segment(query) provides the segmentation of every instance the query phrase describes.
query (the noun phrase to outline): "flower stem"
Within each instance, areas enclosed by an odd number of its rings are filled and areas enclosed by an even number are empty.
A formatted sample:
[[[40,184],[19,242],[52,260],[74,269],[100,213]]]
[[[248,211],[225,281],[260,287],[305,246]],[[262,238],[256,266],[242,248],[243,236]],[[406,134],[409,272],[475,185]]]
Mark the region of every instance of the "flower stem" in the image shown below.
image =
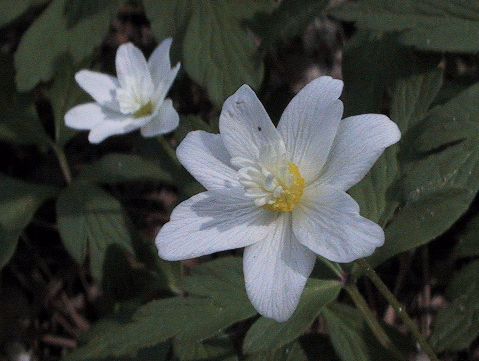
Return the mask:
[[[57,144],[53,142],[49,142],[57,158],[64,177],[67,184],[70,184],[72,180],[72,176],[70,168],[65,154],[62,148]]]
[[[421,348],[427,355],[431,361],[439,361],[433,350],[419,330],[416,325],[406,312],[405,307],[401,304],[384,283],[371,266],[365,259],[357,259],[357,263],[380,292],[394,309],[407,327]]]
[[[344,288],[350,296],[354,303],[361,313],[364,319],[380,344],[387,349],[399,360],[403,360],[405,359],[401,352],[395,347],[374,314],[371,311],[367,303],[364,298],[359,291],[356,285],[352,283],[348,283]]]

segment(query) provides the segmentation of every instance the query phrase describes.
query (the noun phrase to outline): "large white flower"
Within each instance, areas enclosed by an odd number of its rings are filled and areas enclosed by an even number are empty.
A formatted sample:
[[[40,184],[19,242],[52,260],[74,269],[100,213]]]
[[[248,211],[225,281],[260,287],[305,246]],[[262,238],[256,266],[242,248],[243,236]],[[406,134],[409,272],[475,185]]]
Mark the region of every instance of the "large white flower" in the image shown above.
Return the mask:
[[[170,132],[178,126],[179,120],[178,114],[173,107],[171,99],[165,99],[166,95],[174,80],[180,67],[179,63],[171,69],[169,54],[172,38],[167,38],[154,51],[147,62],[141,51],[131,43],[124,44],[119,47],[116,54],[116,64],[117,78],[101,73],[88,70],[82,70],[75,74],[75,78],[79,85],[92,96],[95,102],[86,103],[74,107],[65,114],[65,124],[73,129],[90,130],[88,139],[92,143],[99,143],[109,136],[126,133],[141,128],[141,134],[145,137],[149,137]]]
[[[309,84],[297,94],[285,110],[276,129],[253,91],[246,84],[225,102],[220,118],[220,135],[199,131],[191,132],[179,146],[177,152],[179,160],[186,168],[207,190],[178,205],[172,213],[170,222],[164,225],[157,236],[156,243],[160,257],[169,260],[181,260],[230,249],[245,247],[243,264],[247,293],[254,307],[263,315],[279,321],[286,321],[295,310],[306,281],[312,270],[317,254],[337,262],[349,262],[369,255],[384,242],[384,231],[375,223],[359,215],[359,206],[345,191],[361,180],[385,149],[400,139],[399,129],[387,116],[376,114],[353,116],[342,120],[343,105],[339,98],[344,83],[329,77],[320,77]]]

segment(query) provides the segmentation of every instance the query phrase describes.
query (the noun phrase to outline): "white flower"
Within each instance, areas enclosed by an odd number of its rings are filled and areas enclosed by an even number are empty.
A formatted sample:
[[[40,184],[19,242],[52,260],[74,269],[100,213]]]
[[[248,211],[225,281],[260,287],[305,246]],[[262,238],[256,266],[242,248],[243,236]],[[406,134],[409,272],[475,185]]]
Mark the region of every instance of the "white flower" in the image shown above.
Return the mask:
[[[220,118],[220,135],[199,131],[191,132],[179,146],[177,152],[179,160],[186,168],[207,190],[178,205],[172,213],[170,222],[164,225],[157,236],[156,243],[160,257],[169,260],[180,260],[245,246],[243,265],[247,292],[253,306],[263,315],[281,322],[287,320],[295,310],[306,281],[312,270],[317,254],[337,262],[350,262],[358,258],[368,256],[385,241],[383,230],[375,223],[359,215],[359,206],[345,191],[361,180],[385,149],[400,139],[400,130],[387,116],[376,114],[353,116],[342,120],[343,105],[339,98],[344,83],[329,77],[320,77],[309,84],[297,94],[284,111],[276,129],[253,91],[246,84],[225,102]]]
[[[166,95],[174,80],[180,67],[179,63],[171,69],[169,54],[172,39],[168,37],[154,51],[147,62],[141,51],[131,43],[127,43],[120,46],[116,54],[116,68],[118,79],[109,75],[88,70],[82,70],[75,74],[75,78],[79,85],[96,101],[79,105],[68,111],[65,115],[65,122],[68,127],[90,131],[88,139],[92,143],[99,143],[111,135],[122,134],[141,128],[141,134],[145,137],[149,137],[170,132],[178,126],[179,120],[178,114],[173,107],[171,99],[165,99]]]

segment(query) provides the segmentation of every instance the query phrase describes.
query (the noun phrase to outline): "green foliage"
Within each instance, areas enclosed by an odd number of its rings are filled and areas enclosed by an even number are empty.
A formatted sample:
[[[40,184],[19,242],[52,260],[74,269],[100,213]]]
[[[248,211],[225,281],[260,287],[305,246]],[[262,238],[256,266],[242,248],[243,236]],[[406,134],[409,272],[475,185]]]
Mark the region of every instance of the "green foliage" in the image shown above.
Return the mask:
[[[323,312],[327,325],[329,335],[332,344],[337,354],[342,361],[371,361],[396,360],[397,358],[379,344],[360,315],[358,311],[352,307],[337,303],[334,303],[324,308]],[[396,332],[389,331],[389,336],[394,339],[394,344],[406,354],[411,350],[412,346],[407,340],[405,340]]]
[[[15,54],[16,80],[17,86],[20,91],[26,91],[31,89],[41,81],[46,81],[52,78],[62,56],[67,53],[71,55],[75,63],[82,61],[100,44],[109,27],[112,14],[116,6],[108,6],[91,16],[77,19],[75,24],[69,28],[69,17],[64,12],[66,5],[66,0],[53,0],[35,22],[31,25],[22,38]]]
[[[277,8],[269,14],[262,12],[257,14],[248,24],[253,31],[262,39],[260,48],[265,51],[272,50],[276,44],[282,39],[290,38],[298,34],[302,34],[308,25],[317,17],[321,15],[328,4],[328,0],[283,0]]]
[[[2,86],[0,89],[0,106],[2,110],[0,117],[0,139],[10,143],[22,145],[37,144],[35,145],[43,146],[48,142],[48,138],[37,116],[34,108],[33,97],[29,94],[20,94],[16,92],[14,80],[14,73],[13,60],[9,55],[0,54],[0,82]]]
[[[184,68],[190,77],[199,84],[207,89],[210,98],[218,107],[229,96],[245,83],[256,89],[261,83],[263,76],[263,64],[255,55],[255,46],[252,39],[244,28],[243,21],[249,18],[257,11],[271,8],[271,1],[244,1],[240,2],[230,1],[196,1],[186,0],[164,1],[144,0],[145,11],[152,22],[152,28],[158,40],[172,35],[176,42],[182,43],[182,59]]]
[[[15,251],[18,239],[26,226],[29,224],[35,213],[44,201],[52,197],[57,193],[57,189],[54,187],[29,183],[0,174],[0,270],[10,259]]]
[[[374,261],[387,258],[401,252],[418,246],[427,242],[443,233],[467,210],[479,187],[477,141],[478,137],[477,124],[473,121],[479,114],[479,85],[475,85],[465,90],[445,104],[436,107],[431,110],[424,121],[405,135],[400,146],[404,147],[403,158],[401,165],[404,176],[400,185],[403,205],[386,228],[387,237],[390,241],[373,256]]]
[[[399,41],[406,45],[412,45],[420,49],[438,51],[475,52],[479,51],[479,6],[475,1],[461,0],[454,1],[442,0],[428,0],[424,1],[406,0],[399,1],[393,0],[361,0],[356,2],[347,2],[331,10],[332,15],[342,20],[356,22],[357,27],[371,30],[385,32],[399,32]]]
[[[13,21],[18,17],[24,13],[32,4],[33,0],[21,0],[17,1],[5,0],[0,0],[0,9],[3,9],[0,12],[0,27],[7,25]]]
[[[248,354],[263,351],[274,350],[288,344],[296,339],[303,334],[306,329],[311,325],[314,320],[321,312],[324,306],[336,299],[341,288],[341,284],[337,281],[311,279],[308,283],[303,293],[299,304],[293,316],[287,321],[283,323],[277,323],[276,321],[262,317],[255,322],[246,335],[243,346],[244,352]]]
[[[65,359],[73,361],[112,356],[118,357],[135,354],[140,349],[152,346],[174,337],[180,345],[199,343],[218,334],[227,327],[237,322],[257,314],[246,296],[241,268],[241,260],[233,258],[222,258],[196,268],[194,274],[190,277],[185,278],[185,289],[195,296],[185,298],[181,297],[168,298],[151,302],[139,308],[132,318],[130,322],[113,324],[102,332],[98,333],[84,346],[79,348]],[[186,356],[191,350],[184,350]]]
[[[475,256],[479,255],[479,216],[476,216],[470,220],[467,224],[465,229],[459,234],[459,242],[455,249],[455,257],[459,258]]]
[[[58,228],[64,244],[68,251],[77,262],[83,263],[87,255],[89,256],[91,271],[95,278],[101,279],[104,261],[107,250],[110,245],[116,244],[128,250],[131,249],[130,237],[121,205],[116,199],[95,185],[84,182],[74,182],[60,193],[57,203]]]
[[[133,181],[143,181],[147,180],[164,182],[169,183],[173,182],[171,175],[156,162],[144,159],[137,155],[115,153],[111,153],[106,155],[99,160],[90,164],[79,173],[79,178],[92,182],[110,184]]]
[[[245,358],[246,361],[307,361],[308,358],[298,342],[294,342],[290,344],[269,352],[262,352],[251,355]]]
[[[432,346],[436,352],[451,351],[457,351],[467,348],[476,338],[479,334],[479,307],[477,301],[479,298],[479,288],[477,285],[477,278],[474,283],[463,285],[462,294],[455,298],[449,306],[439,312],[434,327],[430,340]]]
[[[54,80],[50,88],[49,93],[50,98],[54,114],[55,122],[55,141],[61,146],[65,145],[78,132],[65,125],[64,116],[67,111],[77,104],[88,101],[89,97],[76,83],[74,80],[74,75],[80,68],[74,66],[72,57],[67,54],[58,58],[59,59],[54,78]]]

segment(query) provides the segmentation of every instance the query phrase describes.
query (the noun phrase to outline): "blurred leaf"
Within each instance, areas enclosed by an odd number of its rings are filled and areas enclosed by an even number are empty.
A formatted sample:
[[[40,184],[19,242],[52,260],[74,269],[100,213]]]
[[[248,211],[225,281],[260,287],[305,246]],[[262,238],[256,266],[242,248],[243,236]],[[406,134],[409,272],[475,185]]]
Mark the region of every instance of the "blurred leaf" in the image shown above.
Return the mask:
[[[283,0],[273,12],[269,13],[257,13],[252,20],[248,22],[249,27],[262,39],[260,47],[265,51],[272,50],[278,41],[292,37],[298,34],[303,33],[306,28],[314,19],[322,14],[329,2],[326,0]]]
[[[257,353],[246,357],[245,361],[307,361],[308,359],[301,346],[298,342],[294,342],[290,344],[277,349],[272,351],[264,352]]]
[[[132,181],[143,181],[148,180],[173,183],[173,180],[170,174],[160,166],[158,162],[144,159],[137,155],[115,153],[111,153],[104,156],[99,160],[90,164],[80,172],[79,178],[94,182],[111,184]]]
[[[258,88],[262,80],[263,74],[263,66],[261,60],[255,57],[255,46],[252,39],[244,28],[243,22],[259,11],[272,9],[273,2],[269,0],[254,1],[250,0],[240,1],[226,0],[195,1],[189,0],[161,1],[143,0],[147,15],[152,22],[152,29],[159,41],[170,35],[174,37],[173,45],[182,44],[182,60],[184,68],[190,77],[199,84],[207,89],[210,99],[218,106],[244,83],[248,84],[253,88]]]
[[[185,289],[192,293],[203,297],[174,297],[151,302],[138,310],[130,322],[115,325],[94,336],[86,345],[75,350],[65,360],[88,360],[101,357],[133,355],[140,349],[152,346],[173,337],[177,338],[176,342],[195,344],[217,335],[224,329],[233,324],[256,314],[245,295],[244,284],[242,283],[241,260],[233,258],[227,258],[213,261],[199,267],[191,279],[185,277]],[[237,287],[241,282],[241,288]]]
[[[10,259],[15,251],[18,239],[25,227],[29,224],[35,213],[42,203],[47,199],[55,196],[58,190],[54,187],[43,185],[33,184],[1,174],[0,175],[0,270]]]
[[[187,341],[183,342],[177,339],[175,340],[174,345],[175,356],[176,356],[182,361],[198,361],[202,360],[207,361],[239,361],[232,343],[230,339],[225,336],[210,340],[200,343],[195,343]]]
[[[74,66],[72,57],[67,54],[63,56],[59,57],[58,66],[56,67],[56,71],[53,82],[49,91],[49,95],[54,114],[55,122],[55,141],[61,146],[65,145],[78,132],[65,125],[64,116],[67,111],[74,106],[83,102],[86,102],[89,98],[87,94],[76,84],[74,77],[79,68]]]
[[[211,126],[200,118],[200,117],[196,115],[189,114],[181,118],[179,125],[176,129],[174,134],[176,139],[178,143],[182,141],[186,136],[190,132],[196,130],[203,130],[209,132],[214,132]]]
[[[333,303],[323,309],[323,316],[325,317],[330,338],[337,355],[344,361],[372,361],[395,360],[397,359],[378,343],[358,311],[352,307],[337,303]],[[394,332],[390,329],[386,329],[394,344],[405,354],[411,351],[412,346],[409,339],[403,339],[398,332]]]
[[[16,92],[14,80],[14,74],[15,74],[12,57],[5,54],[0,54],[0,81],[1,85],[0,94],[0,105],[2,112],[0,119],[0,139],[11,143],[25,145],[35,144],[42,146],[48,143],[48,137],[36,114],[32,96],[28,94],[20,94]]]
[[[401,171],[404,176],[400,183],[398,193],[402,199],[401,206],[386,228],[386,243],[372,256],[371,261],[376,264],[403,251],[422,245],[443,233],[467,210],[479,187],[479,150],[477,146],[479,135],[476,119],[479,119],[479,83],[465,90],[445,104],[435,107],[430,111],[425,120],[409,131],[403,138],[400,144],[402,150],[401,163]],[[469,130],[464,135],[464,128]]]
[[[241,10],[224,1],[217,1],[213,2],[203,1],[193,8],[193,12],[187,28],[183,46],[184,52],[183,61],[185,70],[193,80],[207,89],[209,97],[219,107],[227,97],[231,95],[243,84],[247,84],[256,90],[261,83],[263,76],[263,63],[254,57],[256,50],[252,40],[241,26],[241,21],[248,17],[250,11],[241,12]],[[255,1],[244,1],[249,3],[251,8],[255,7]]]
[[[459,297],[464,294],[464,290],[467,290],[471,285],[476,283],[479,273],[479,260],[475,260],[467,264],[460,269],[460,271],[455,274],[451,281],[447,284],[446,294],[449,299],[454,299]]]
[[[429,0],[425,1],[405,0],[400,1],[392,0],[362,0],[355,2],[346,2],[331,10],[330,14],[344,21],[355,21],[357,27],[382,32],[400,32],[399,41],[406,45],[412,45],[423,50],[462,52],[477,52],[479,48],[479,4],[473,1],[465,0]]]
[[[396,123],[402,132],[405,132],[412,127],[425,118],[428,113],[430,107],[437,95],[442,85],[443,79],[443,75],[441,70],[433,66],[430,68],[425,68],[423,72],[412,74],[406,77],[399,78],[396,83],[393,92],[393,97],[391,107],[391,117]]]
[[[436,352],[451,351],[458,351],[467,348],[476,338],[479,334],[479,288],[476,283],[464,285],[461,295],[456,298],[450,305],[439,312],[435,321],[433,331],[429,340],[432,346]]]
[[[64,14],[67,20],[67,27],[70,28],[76,25],[80,21],[85,18],[93,16],[99,12],[105,10],[108,6],[112,6],[113,0],[68,0],[65,5],[64,10]]]
[[[81,19],[70,29],[67,25],[67,17],[63,14],[67,0],[53,0],[39,17],[24,34],[15,54],[15,65],[17,70],[16,79],[17,86],[20,91],[29,91],[41,81],[47,81],[54,75],[60,56],[66,53],[71,55],[75,63],[79,62],[91,53],[101,43],[109,28],[112,15],[116,7],[110,6],[95,14]]]
[[[468,222],[464,230],[461,231],[459,235],[459,242],[455,249],[454,254],[456,258],[470,257],[479,255],[479,215],[476,215]]]
[[[129,233],[121,205],[116,199],[97,186],[84,182],[75,182],[61,192],[57,202],[57,215],[59,231],[65,246],[74,259],[80,263],[84,262],[86,256],[89,255],[91,272],[97,280],[101,280],[106,252],[110,245],[116,244],[131,251],[131,245]]]
[[[406,131],[408,127],[424,117],[436,95],[442,83],[442,73],[435,68],[435,59],[425,59],[419,58],[408,49],[395,45],[393,37],[371,38],[371,34],[359,33],[357,37],[349,44],[345,52],[344,73],[346,85],[345,94],[346,107],[355,114],[362,113],[381,112],[383,97],[387,84],[395,83],[391,114],[392,120],[396,122],[402,131]],[[398,170],[397,158],[398,144],[388,148],[361,182],[348,191],[359,204],[362,215],[382,225],[386,223],[398,205],[398,201],[388,195],[388,191],[398,177]],[[370,67],[370,57],[377,58],[378,67]]]
[[[301,297],[299,305],[293,315],[288,321],[281,323],[275,321],[264,317],[259,318],[252,326],[246,335],[243,345],[244,352],[248,354],[269,350],[274,350],[287,344],[293,341],[303,334],[321,312],[324,306],[336,299],[341,289],[341,285],[339,281],[310,279]]]
[[[19,0],[15,1],[7,0],[0,0],[0,27],[7,25],[25,12],[32,4],[32,0]]]

